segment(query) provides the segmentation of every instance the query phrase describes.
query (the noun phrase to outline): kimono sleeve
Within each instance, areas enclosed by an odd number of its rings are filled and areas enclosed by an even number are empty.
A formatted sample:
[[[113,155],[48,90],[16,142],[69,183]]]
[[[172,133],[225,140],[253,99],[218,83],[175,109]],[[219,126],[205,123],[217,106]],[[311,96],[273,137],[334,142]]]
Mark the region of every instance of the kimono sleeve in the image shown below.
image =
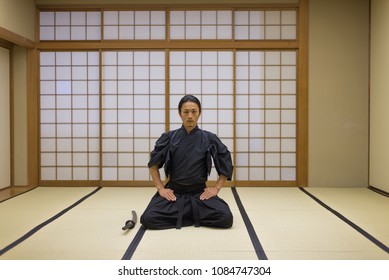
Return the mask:
[[[223,175],[227,177],[227,181],[232,179],[233,169],[234,168],[232,163],[231,154],[226,145],[222,143],[222,142],[215,134],[211,133],[210,133],[208,137],[209,137],[210,145],[210,152],[214,162],[218,175]]]
[[[164,164],[168,153],[170,141],[170,137],[167,133],[163,133],[160,138],[156,141],[154,148],[154,149],[150,154],[150,159],[148,163],[149,168],[155,165],[157,165],[160,169]]]

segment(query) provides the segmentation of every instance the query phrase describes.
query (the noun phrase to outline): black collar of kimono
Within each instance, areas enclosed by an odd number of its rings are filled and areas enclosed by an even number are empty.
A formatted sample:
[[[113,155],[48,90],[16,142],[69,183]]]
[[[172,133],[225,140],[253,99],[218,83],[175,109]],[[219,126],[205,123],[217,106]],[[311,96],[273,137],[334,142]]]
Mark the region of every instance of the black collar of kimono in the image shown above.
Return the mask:
[[[193,133],[198,130],[199,130],[199,128],[197,124],[188,134],[184,126],[183,124],[181,127],[182,132],[184,135],[188,135]]]

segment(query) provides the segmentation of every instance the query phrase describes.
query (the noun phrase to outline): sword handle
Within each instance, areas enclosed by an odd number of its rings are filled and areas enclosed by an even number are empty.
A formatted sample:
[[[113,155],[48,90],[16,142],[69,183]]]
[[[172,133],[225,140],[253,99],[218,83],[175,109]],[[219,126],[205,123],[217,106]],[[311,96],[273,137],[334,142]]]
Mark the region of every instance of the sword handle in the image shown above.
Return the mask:
[[[133,209],[132,212],[132,219],[126,221],[124,227],[123,225],[122,230],[126,230],[134,228],[136,224],[137,220],[137,215],[135,211]]]

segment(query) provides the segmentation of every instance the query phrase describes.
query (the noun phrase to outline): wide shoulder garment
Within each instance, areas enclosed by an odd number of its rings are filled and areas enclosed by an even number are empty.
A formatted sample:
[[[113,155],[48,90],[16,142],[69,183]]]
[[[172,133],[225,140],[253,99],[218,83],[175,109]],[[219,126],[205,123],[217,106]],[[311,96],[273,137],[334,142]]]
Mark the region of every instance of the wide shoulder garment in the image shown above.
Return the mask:
[[[208,175],[210,174],[212,167],[212,158],[218,175],[222,175],[226,176],[228,180],[231,180],[233,172],[233,167],[230,153],[226,145],[224,145],[217,135],[211,132],[199,129],[197,129],[197,133],[202,133],[202,144],[208,146],[206,147],[207,155],[207,165]],[[172,156],[181,143],[183,136],[186,132],[184,127],[163,133],[157,141],[156,141],[154,149],[150,154],[150,160],[147,167],[157,165],[159,169],[163,166],[166,177],[169,177],[171,168],[171,162]]]

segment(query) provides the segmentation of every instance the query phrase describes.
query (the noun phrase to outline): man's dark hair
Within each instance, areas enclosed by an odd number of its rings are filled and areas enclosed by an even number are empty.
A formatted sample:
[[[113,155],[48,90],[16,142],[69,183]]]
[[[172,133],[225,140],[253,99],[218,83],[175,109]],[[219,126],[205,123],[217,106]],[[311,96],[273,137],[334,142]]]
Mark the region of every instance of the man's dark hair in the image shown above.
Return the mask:
[[[188,102],[192,102],[197,104],[199,108],[199,112],[201,113],[201,104],[198,98],[193,95],[185,95],[180,101],[178,106],[178,110],[180,114],[181,113],[181,109],[184,103]]]

